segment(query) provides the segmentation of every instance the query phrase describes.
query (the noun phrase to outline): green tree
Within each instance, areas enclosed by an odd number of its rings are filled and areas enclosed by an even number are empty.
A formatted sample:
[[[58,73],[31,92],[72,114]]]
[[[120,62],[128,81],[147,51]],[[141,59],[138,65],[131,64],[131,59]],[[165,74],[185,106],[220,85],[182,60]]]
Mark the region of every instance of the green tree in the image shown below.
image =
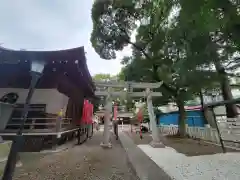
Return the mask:
[[[229,100],[233,98],[232,95],[229,81],[229,77],[233,77],[237,75],[231,71],[239,67],[239,57],[233,56],[239,49],[240,35],[236,32],[240,29],[239,6],[238,1],[231,1],[227,0],[221,1],[214,0],[193,2],[189,2],[185,0],[176,1],[181,9],[178,19],[178,24],[181,24],[185,26],[182,30],[178,31],[186,39],[191,48],[191,53],[197,53],[205,56],[205,60],[208,65],[214,65],[217,72],[220,78],[219,82],[220,82],[221,89],[224,100]],[[237,113],[235,105],[227,105],[226,108],[228,117],[234,117]],[[198,46],[193,46],[198,42]]]
[[[122,50],[126,45],[131,44],[133,47],[133,58],[124,58],[125,63],[130,62],[127,66],[126,71],[129,71],[131,75],[125,73],[125,80],[129,80],[134,79],[134,80],[158,82],[163,80],[163,84],[162,86],[169,95],[169,97],[173,97],[179,106],[180,117],[179,115],[180,134],[185,136],[185,118],[184,101],[182,97],[185,96],[185,89],[171,82],[170,80],[176,78],[172,76],[175,72],[168,68],[169,61],[171,65],[172,57],[168,60],[163,56],[168,54],[159,52],[165,41],[164,37],[166,33],[161,26],[165,25],[160,22],[166,19],[171,9],[171,4],[165,4],[164,8],[159,7],[162,5],[161,1],[157,1],[147,2],[138,6],[135,1],[121,2],[109,1],[105,3],[98,1],[94,3],[92,11],[93,29],[91,40],[93,46],[98,54],[105,59],[111,59],[116,57],[115,55],[116,51]],[[136,42],[131,42],[131,36],[133,31],[136,27],[136,22],[143,19],[145,20],[150,19],[149,24],[138,26],[138,34],[136,37]],[[138,66],[141,73],[132,74]],[[151,74],[143,77],[145,75],[145,71]],[[163,59],[164,62],[158,62]],[[161,65],[165,63],[164,66]]]
[[[205,0],[196,2],[201,8],[196,7],[195,1],[190,3],[186,0],[172,1],[158,1],[160,0],[146,1],[141,4],[139,2],[130,0],[122,1],[110,1],[95,1],[92,9],[93,29],[91,40],[93,47],[100,56],[105,59],[114,59],[116,56],[116,51],[122,50],[126,46],[130,44],[133,48],[133,56],[124,58],[123,62],[125,66],[119,76],[121,79],[128,80],[157,82],[162,81],[164,85],[160,88],[167,100],[173,100],[178,104],[180,117],[179,115],[180,134],[185,135],[185,114],[184,105],[185,101],[198,94],[202,88],[212,86],[212,82],[217,80],[223,82],[223,78],[226,73],[225,69],[221,75],[219,75],[222,68],[223,60],[228,61],[227,57],[233,55],[234,49],[231,43],[237,43],[234,41],[228,42],[221,33],[211,30],[214,26],[210,23],[202,25],[201,9],[208,9],[204,5]],[[169,21],[172,11],[177,8],[181,9],[178,16]],[[131,37],[137,28],[136,42],[131,41]],[[217,70],[216,72],[211,68],[205,68],[214,64]],[[216,40],[220,38],[225,40],[220,43]],[[138,26],[139,21],[143,22]],[[227,77],[224,81],[227,82]]]
[[[111,81],[109,80],[114,79],[112,78],[114,77],[109,74],[100,73],[98,74],[97,74],[93,76],[93,80],[98,81]]]

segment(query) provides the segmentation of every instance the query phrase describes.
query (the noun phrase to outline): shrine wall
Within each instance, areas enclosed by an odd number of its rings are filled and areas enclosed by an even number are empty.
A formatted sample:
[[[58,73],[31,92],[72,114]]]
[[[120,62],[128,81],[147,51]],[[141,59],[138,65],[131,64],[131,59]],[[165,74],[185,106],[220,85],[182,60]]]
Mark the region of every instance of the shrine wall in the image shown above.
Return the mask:
[[[56,89],[35,89],[33,96],[31,100],[31,104],[46,104],[46,113],[56,114],[59,113],[60,109],[63,108],[63,112],[65,113],[68,101],[68,97],[63,94],[59,93]],[[11,92],[16,93],[20,96],[19,97],[16,103],[19,104],[24,104],[27,96],[28,90],[29,89],[11,88],[0,88],[0,98],[6,94]]]

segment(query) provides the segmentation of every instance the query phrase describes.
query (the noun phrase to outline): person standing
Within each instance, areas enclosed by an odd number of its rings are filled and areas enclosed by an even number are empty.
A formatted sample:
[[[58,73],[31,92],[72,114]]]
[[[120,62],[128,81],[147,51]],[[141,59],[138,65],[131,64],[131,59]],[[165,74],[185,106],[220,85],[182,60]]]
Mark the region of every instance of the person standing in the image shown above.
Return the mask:
[[[118,119],[114,120],[113,119],[113,123],[114,133],[116,137],[116,140],[118,140]]]
[[[100,128],[98,117],[96,115],[94,121],[96,129],[98,132]]]
[[[114,108],[114,112],[113,123],[114,133],[116,137],[116,140],[118,140],[118,124],[117,111],[117,107],[115,104]]]

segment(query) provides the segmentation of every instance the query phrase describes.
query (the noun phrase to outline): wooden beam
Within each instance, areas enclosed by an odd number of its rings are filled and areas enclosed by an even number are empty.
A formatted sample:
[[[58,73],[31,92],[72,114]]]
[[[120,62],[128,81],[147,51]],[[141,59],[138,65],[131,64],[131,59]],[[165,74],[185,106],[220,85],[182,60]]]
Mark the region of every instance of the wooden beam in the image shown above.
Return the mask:
[[[105,82],[95,81],[95,85],[99,87],[105,87],[122,88],[128,88],[130,86],[133,88],[137,88],[142,89],[151,88],[149,89],[159,88],[162,84],[162,82],[155,83],[151,83],[137,82],[117,82],[113,81],[115,82],[109,81],[111,82]]]
[[[95,85],[98,87],[107,87],[120,88],[124,88],[128,86],[129,85],[125,82],[105,82],[95,81]]]
[[[150,88],[150,89],[159,88],[162,84],[162,82],[156,83],[142,83],[132,82],[130,83],[132,88],[139,88],[143,89]]]
[[[146,97],[146,92],[134,92],[132,93],[127,94],[132,97]],[[162,95],[162,93],[160,92],[152,92],[150,93],[152,97],[161,97]]]
[[[128,93],[129,96],[134,97],[144,97],[146,96],[146,92],[144,91],[142,92],[136,92]],[[106,96],[110,93],[107,91],[96,91],[95,94],[97,96]],[[160,92],[151,92],[151,96],[154,97],[161,97],[162,95],[162,93]],[[110,92],[111,95],[117,97],[115,96],[120,96],[125,92]]]

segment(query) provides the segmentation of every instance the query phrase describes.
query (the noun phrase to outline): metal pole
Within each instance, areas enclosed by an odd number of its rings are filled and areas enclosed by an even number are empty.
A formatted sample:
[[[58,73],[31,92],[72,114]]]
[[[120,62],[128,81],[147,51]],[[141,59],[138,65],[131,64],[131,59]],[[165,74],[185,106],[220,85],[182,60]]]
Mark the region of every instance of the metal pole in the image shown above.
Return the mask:
[[[12,180],[17,160],[18,154],[24,142],[24,138],[22,134],[27,117],[29,109],[29,105],[33,94],[35,89],[36,84],[40,76],[40,74],[36,73],[32,73],[32,77],[30,86],[28,94],[25,102],[23,111],[22,116],[22,121],[20,125],[20,127],[14,140],[13,141],[8,157],[7,163],[6,163],[4,171],[2,180]]]
[[[226,153],[226,149],[223,142],[220,132],[219,128],[217,124],[216,116],[214,112],[214,109],[212,108],[214,122],[217,130],[218,135],[222,149],[223,153]]]

